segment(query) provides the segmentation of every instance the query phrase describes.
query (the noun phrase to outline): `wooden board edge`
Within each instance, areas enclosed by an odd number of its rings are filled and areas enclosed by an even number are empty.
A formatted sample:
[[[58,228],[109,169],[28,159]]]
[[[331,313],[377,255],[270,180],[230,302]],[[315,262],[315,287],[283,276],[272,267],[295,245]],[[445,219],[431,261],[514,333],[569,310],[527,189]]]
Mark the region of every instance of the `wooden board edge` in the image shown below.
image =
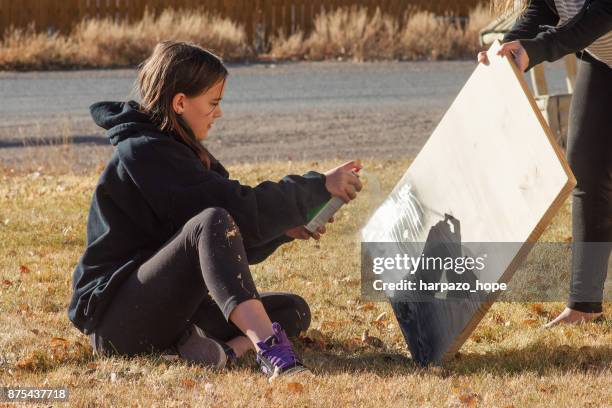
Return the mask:
[[[521,73],[514,62],[506,58],[519,82],[531,106],[544,130],[549,142],[558,158],[568,178],[565,184],[544,215],[532,231],[527,240],[521,247],[504,273],[500,278],[499,282],[508,283],[518,268],[526,258],[533,246],[543,233],[546,227],[552,220],[570,194],[576,184],[576,180],[574,175],[570,168],[547,123],[543,117]],[[478,310],[449,348],[442,358],[441,363],[450,361],[455,355],[485,315],[500,294],[496,294],[480,305]]]
[[[569,196],[575,184],[569,179],[540,221],[536,226],[527,241],[523,244],[505,272],[500,278],[498,282],[508,283],[516,271],[523,262],[547,226]],[[464,329],[452,344],[442,358],[442,362],[446,362],[451,360],[474,330],[501,293],[497,293],[479,306],[478,310],[470,321],[466,325]]]
[[[545,132],[549,142],[557,157],[573,188],[576,184],[576,179],[560,147],[556,141],[556,139],[538,107],[536,102],[524,78],[523,73],[519,70],[514,61],[508,58],[505,58],[507,62],[511,67],[515,75],[537,118]],[[499,43],[495,42],[494,45]]]

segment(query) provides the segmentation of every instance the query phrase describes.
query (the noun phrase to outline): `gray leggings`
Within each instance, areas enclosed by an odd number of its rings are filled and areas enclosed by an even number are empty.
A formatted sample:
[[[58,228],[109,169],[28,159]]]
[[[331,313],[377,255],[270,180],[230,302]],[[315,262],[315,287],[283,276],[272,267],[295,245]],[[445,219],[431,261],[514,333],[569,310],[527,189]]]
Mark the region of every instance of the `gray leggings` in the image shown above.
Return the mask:
[[[572,309],[587,312],[601,312],[604,286],[612,244],[612,68],[586,54],[586,61],[579,60],[579,66],[570,110],[567,153],[569,164],[577,179],[577,185],[572,194],[572,215],[573,245],[572,276],[568,306]]]
[[[195,324],[212,337],[225,341],[242,334],[236,326],[229,321],[230,314],[237,305],[247,300],[256,298],[261,300],[271,320],[279,322],[289,336],[294,336],[307,329],[310,323],[310,310],[304,299],[294,294],[275,292],[258,294],[251,275],[241,235],[231,216],[223,208],[207,208],[191,219],[160,249],[123,283],[94,332],[90,337],[93,345],[98,353],[129,355],[163,351],[173,346],[191,325]]]

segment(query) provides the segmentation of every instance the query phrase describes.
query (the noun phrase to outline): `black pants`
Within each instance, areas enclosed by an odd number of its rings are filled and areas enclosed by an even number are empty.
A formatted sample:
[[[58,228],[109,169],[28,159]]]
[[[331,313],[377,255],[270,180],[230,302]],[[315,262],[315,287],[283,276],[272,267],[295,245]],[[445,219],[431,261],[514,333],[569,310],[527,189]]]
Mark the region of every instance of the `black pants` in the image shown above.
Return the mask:
[[[275,292],[258,294],[251,275],[240,232],[228,212],[221,208],[208,208],[189,220],[184,227],[122,284],[91,338],[97,352],[107,354],[133,355],[150,352],[159,352],[175,345],[187,328],[194,323],[212,337],[225,341],[242,334],[236,326],[229,321],[230,314],[237,305],[247,300],[256,298],[261,300],[271,320],[279,322],[290,337],[294,336],[307,329],[310,323],[310,310],[305,300],[294,294]]]
[[[577,179],[577,185],[572,193],[573,245],[572,276],[568,306],[573,309],[588,312],[601,312],[604,284],[606,278],[610,253],[612,246],[612,69],[605,64],[587,55],[587,61],[580,60],[570,109],[567,154],[568,161]]]

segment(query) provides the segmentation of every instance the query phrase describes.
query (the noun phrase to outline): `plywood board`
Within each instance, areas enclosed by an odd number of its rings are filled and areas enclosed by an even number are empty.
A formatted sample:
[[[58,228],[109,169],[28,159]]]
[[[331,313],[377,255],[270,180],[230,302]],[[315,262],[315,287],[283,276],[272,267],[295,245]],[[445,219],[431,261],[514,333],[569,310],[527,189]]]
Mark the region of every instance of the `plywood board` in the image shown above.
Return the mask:
[[[377,209],[361,232],[364,250],[373,252],[372,256],[391,251],[388,245],[406,248],[406,243],[420,243],[419,251],[429,252],[434,241],[450,244],[471,244],[474,252],[490,243],[508,243],[503,250],[488,254],[487,267],[480,273],[492,282],[507,282],[568,196],[575,184],[575,179],[563,155],[529,91],[522,74],[510,60],[495,55],[501,44],[496,41],[488,51],[489,65],[478,65],[418,155],[383,204]],[[495,293],[485,297],[468,296],[451,302],[437,295],[425,301],[408,301],[394,293],[386,292],[413,357],[419,364],[438,363],[456,352],[476,326],[495,299]],[[381,243],[378,253],[375,245],[366,243]]]

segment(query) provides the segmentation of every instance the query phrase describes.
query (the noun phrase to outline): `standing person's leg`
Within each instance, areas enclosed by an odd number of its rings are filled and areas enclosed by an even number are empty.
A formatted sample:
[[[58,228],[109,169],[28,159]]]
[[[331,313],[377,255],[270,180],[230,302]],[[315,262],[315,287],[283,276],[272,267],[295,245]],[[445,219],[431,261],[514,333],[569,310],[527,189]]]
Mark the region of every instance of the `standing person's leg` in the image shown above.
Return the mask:
[[[570,110],[567,155],[569,163],[577,179],[577,184],[572,195],[572,225],[573,241],[572,274],[568,306],[550,325],[591,320],[599,316],[602,311],[602,299],[612,242],[612,110],[612,69],[598,61],[586,62],[580,61]]]
[[[188,221],[181,230],[124,282],[95,331],[96,348],[103,352],[117,352],[121,354],[130,355],[153,351],[160,351],[173,346],[191,325],[191,318],[205,300],[212,299],[227,321],[231,318],[253,343],[261,341],[274,334],[271,323],[260,301],[251,276],[241,236],[231,216],[222,208],[208,208]],[[245,323],[245,315],[249,320]]]

